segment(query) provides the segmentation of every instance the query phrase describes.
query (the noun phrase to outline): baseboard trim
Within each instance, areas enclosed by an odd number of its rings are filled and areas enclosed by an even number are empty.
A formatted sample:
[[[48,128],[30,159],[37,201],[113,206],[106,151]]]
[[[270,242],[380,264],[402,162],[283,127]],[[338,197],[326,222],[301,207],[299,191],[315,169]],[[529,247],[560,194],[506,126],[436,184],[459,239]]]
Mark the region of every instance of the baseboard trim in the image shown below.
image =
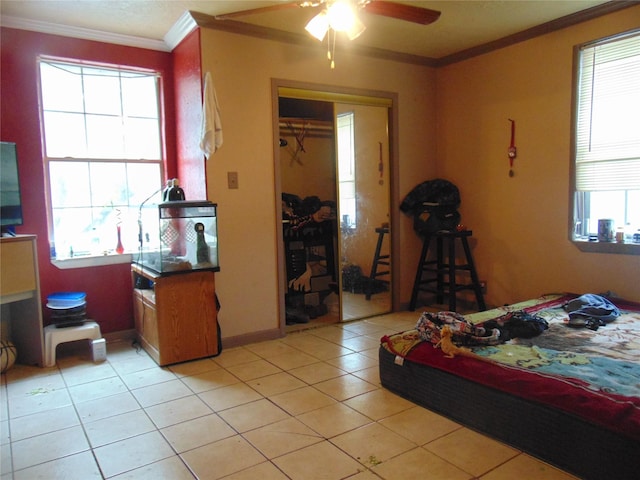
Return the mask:
[[[271,329],[267,330],[229,337],[223,337],[222,340],[223,348],[233,348],[259,342],[281,338],[285,336],[280,329]],[[137,339],[137,333],[135,329],[124,330],[103,334],[103,338],[109,343],[124,341],[132,341]]]
[[[134,341],[137,337],[137,333],[135,329],[130,329],[126,330],[119,331],[103,334],[103,338],[105,339],[107,343],[110,343],[122,341]]]
[[[226,348],[233,348],[259,342],[281,338],[285,336],[280,329],[271,329],[240,335],[222,338],[223,350]]]

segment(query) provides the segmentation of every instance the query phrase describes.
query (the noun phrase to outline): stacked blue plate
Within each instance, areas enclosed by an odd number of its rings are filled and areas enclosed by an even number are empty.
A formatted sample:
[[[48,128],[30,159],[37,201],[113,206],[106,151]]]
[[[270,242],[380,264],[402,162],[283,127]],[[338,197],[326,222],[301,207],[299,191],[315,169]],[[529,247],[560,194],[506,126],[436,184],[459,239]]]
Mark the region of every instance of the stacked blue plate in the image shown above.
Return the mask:
[[[50,317],[52,322],[56,327],[60,328],[81,325],[86,321],[86,294],[83,292],[57,292],[47,296],[47,307],[50,312]]]

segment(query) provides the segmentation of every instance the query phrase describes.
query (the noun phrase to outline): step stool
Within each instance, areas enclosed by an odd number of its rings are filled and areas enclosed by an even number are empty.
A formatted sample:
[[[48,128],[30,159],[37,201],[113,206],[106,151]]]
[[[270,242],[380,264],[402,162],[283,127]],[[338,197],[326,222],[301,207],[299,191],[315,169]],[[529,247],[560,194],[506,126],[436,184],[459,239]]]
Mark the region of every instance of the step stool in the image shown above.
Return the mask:
[[[390,274],[390,270],[382,271],[377,271],[378,265],[384,265],[388,267],[390,266],[390,254],[380,255],[381,249],[383,243],[384,235],[389,233],[389,227],[383,226],[374,230],[378,234],[378,238],[371,269],[368,282],[365,291],[365,296],[366,300],[371,300],[373,282],[376,277]],[[389,280],[381,280],[388,284]]]
[[[83,324],[78,326],[65,327],[59,328],[54,325],[49,325],[44,328],[45,352],[45,367],[53,367],[56,363],[56,349],[59,344],[83,339],[92,340],[96,340],[101,339],[101,334],[99,325],[93,321],[87,321]],[[96,355],[93,349],[96,343],[92,342],[92,353],[95,359]]]
[[[450,232],[444,231],[425,235],[419,260],[409,307],[411,311],[415,310],[419,291],[424,291],[436,293],[436,300],[439,304],[443,303],[444,295],[448,296],[450,311],[456,312],[456,293],[463,290],[474,290],[479,311],[486,310],[482,290],[467,239],[473,235],[471,230]],[[467,264],[456,264],[456,255],[455,250],[456,240],[460,240],[464,249]],[[460,284],[456,282],[456,275],[458,271],[469,272],[472,282],[468,284]],[[429,247],[433,237],[436,241],[436,260],[428,260]],[[444,263],[444,248],[446,242],[449,263]],[[423,278],[425,272],[436,274],[430,278]],[[435,283],[435,287],[429,285]]]

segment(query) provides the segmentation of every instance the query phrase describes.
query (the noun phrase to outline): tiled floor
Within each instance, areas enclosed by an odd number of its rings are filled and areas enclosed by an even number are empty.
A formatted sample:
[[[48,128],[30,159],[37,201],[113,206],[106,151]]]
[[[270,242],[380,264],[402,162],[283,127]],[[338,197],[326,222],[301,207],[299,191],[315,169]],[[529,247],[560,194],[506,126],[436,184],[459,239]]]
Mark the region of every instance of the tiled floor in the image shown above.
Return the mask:
[[[416,313],[406,312],[294,333],[281,339],[225,350],[219,356],[160,369],[145,353],[124,342],[108,344],[108,361],[94,365],[86,348],[58,354],[57,368],[42,369],[17,365],[1,377],[1,479],[168,479],[291,479],[295,480],[452,479],[568,479],[573,477],[505,445],[478,434],[387,391],[379,383],[377,355],[380,335],[414,327]]]

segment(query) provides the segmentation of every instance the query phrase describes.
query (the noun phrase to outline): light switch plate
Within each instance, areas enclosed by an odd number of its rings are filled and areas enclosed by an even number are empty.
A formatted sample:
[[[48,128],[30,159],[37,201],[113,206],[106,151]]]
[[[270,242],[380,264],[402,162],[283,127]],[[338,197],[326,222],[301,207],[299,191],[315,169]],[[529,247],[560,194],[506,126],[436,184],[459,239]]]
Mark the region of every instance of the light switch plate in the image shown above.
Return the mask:
[[[228,188],[231,189],[237,189],[239,188],[238,181],[238,173],[236,172],[227,172],[228,180]]]

